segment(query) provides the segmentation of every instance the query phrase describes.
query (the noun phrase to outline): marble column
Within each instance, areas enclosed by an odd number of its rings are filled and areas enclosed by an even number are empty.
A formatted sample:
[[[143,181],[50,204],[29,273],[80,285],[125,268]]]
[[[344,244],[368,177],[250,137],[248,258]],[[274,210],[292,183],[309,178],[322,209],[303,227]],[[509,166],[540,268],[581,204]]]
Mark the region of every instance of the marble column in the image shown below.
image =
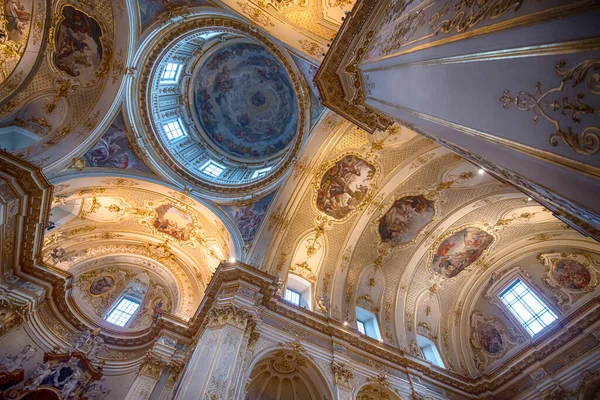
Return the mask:
[[[200,336],[181,381],[174,399],[199,399],[222,400],[238,398],[243,389],[242,372],[249,341],[254,335],[255,322],[252,314],[233,304],[228,304],[224,306],[216,306],[208,312],[206,326]]]

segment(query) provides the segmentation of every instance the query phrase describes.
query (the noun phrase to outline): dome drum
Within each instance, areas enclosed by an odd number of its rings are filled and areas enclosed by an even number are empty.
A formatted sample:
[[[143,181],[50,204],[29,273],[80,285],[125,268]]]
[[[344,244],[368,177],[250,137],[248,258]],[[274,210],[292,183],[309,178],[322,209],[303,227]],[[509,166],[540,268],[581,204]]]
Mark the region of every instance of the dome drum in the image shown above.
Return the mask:
[[[153,44],[137,83],[137,97],[143,129],[135,129],[142,135],[148,135],[147,140],[162,162],[181,178],[202,190],[232,196],[259,190],[267,191],[283,177],[302,145],[309,106],[303,86],[302,78],[293,61],[265,36],[238,21],[224,20],[223,26],[197,26],[210,21],[201,19],[187,22]],[[133,116],[134,125],[140,119]]]

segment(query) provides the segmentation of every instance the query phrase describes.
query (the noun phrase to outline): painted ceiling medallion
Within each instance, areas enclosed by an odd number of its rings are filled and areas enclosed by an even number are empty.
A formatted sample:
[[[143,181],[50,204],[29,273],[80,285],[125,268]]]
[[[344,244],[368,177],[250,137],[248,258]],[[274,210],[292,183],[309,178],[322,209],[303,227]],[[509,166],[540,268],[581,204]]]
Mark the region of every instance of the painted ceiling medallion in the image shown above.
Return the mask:
[[[71,6],[65,6],[61,12],[62,20],[57,29],[57,35],[56,52],[54,56],[54,60],[56,67],[70,76],[85,81],[90,81],[94,79],[96,70],[101,66],[103,55],[103,46],[101,42],[102,31],[97,21],[83,12]]]
[[[270,52],[260,45],[247,43],[236,43],[219,49],[209,57],[199,70],[195,83],[195,109],[201,125],[209,139],[222,150],[230,155],[243,158],[261,158],[273,156],[285,149],[292,141],[297,131],[298,121],[298,112],[296,96],[290,79],[283,67]]]
[[[435,213],[434,202],[426,198],[422,194],[417,196],[406,196],[396,201],[379,222],[378,229],[382,241],[394,245],[400,245],[409,243],[417,236],[421,229],[433,219]]]
[[[489,353],[494,355],[500,353],[503,349],[503,340],[501,335],[497,328],[488,323],[481,323],[477,328],[477,336],[479,343],[483,349]]]
[[[550,253],[540,254],[539,258],[546,267],[546,271],[545,275],[542,279],[548,286],[559,289],[568,295],[577,294],[594,290],[598,284],[597,273],[593,266],[598,265],[589,254],[576,252],[568,255],[559,253]],[[565,303],[565,298],[560,302]]]
[[[186,241],[191,238],[191,233],[194,229],[194,221],[191,215],[169,204],[163,204],[155,209],[156,215],[152,222],[153,226],[158,230],[178,240]]]
[[[434,256],[431,268],[434,273],[445,278],[453,278],[479,258],[488,247],[492,244],[494,237],[488,233],[476,227],[467,227],[453,234],[442,242],[438,247]]]
[[[377,170],[375,166],[360,158],[354,155],[347,155],[331,166],[323,175],[317,190],[317,208],[326,214],[336,219],[343,219],[360,206],[366,198],[370,188],[373,183]]]
[[[574,259],[565,258],[557,262],[556,262],[552,270],[553,278],[564,288],[575,290],[583,290],[588,286],[592,278],[590,271],[582,264]]]

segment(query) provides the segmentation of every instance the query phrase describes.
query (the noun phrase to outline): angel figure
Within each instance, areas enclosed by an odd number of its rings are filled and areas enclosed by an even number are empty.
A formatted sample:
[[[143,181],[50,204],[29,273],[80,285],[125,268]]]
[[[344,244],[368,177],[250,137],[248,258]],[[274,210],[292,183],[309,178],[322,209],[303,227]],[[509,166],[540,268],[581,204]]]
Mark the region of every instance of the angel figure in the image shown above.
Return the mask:
[[[18,369],[22,368],[22,364],[32,359],[36,353],[37,349],[30,345],[26,345],[19,353],[10,354],[6,356],[0,360],[0,371],[5,371],[12,372]]]
[[[105,353],[109,351],[108,350],[107,346],[104,344],[104,340],[99,336],[95,336],[89,350],[87,354],[87,357],[90,361],[94,362],[98,362],[98,356],[101,352]]]
[[[99,380],[95,380],[89,384],[86,391],[86,395],[88,400],[100,400],[104,398],[110,391],[105,388],[105,377],[101,377]]]
[[[79,336],[75,341],[70,350],[70,352],[83,351],[83,346],[88,342],[91,337],[91,331],[88,329],[82,332],[81,332]]]
[[[64,399],[71,398],[74,394],[75,389],[76,389],[83,374],[81,369],[75,368],[73,372],[69,377],[62,388],[61,393]]]
[[[322,313],[327,313],[327,304],[324,298],[319,296],[316,296],[316,303],[318,307]]]
[[[53,372],[48,361],[44,363],[39,363],[35,370],[30,378],[31,382],[29,385],[25,386],[25,390],[34,390],[41,385],[44,380]]]

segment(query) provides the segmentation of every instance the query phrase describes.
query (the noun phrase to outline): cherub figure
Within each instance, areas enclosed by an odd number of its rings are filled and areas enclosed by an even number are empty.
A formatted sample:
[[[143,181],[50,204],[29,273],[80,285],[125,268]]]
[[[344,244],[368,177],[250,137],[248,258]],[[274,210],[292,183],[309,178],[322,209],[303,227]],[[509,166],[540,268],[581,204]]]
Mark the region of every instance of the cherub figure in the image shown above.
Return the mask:
[[[6,356],[0,360],[0,370],[11,372],[21,368],[23,363],[28,361],[32,359],[36,353],[37,349],[30,345],[26,345],[20,352],[14,354],[10,354]]]

